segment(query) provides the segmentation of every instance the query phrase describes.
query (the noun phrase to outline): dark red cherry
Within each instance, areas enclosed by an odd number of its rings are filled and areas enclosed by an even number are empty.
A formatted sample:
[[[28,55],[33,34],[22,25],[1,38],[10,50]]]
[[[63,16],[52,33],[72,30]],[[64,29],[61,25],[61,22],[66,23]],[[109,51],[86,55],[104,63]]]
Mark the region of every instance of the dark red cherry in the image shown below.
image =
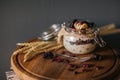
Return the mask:
[[[81,21],[81,24],[85,24],[84,23],[88,24],[88,22],[86,21]]]

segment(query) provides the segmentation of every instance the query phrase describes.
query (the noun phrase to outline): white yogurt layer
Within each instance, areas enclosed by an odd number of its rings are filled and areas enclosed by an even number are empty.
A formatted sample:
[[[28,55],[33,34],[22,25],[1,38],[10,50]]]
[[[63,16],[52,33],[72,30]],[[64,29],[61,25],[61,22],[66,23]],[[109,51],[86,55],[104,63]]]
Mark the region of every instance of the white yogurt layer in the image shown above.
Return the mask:
[[[63,39],[63,43],[65,48],[70,52],[71,52],[75,54],[85,54],[93,51],[96,47],[96,43],[95,42],[93,43],[80,44],[76,45],[78,44],[72,44],[69,42],[74,42],[79,39],[81,38],[79,37],[72,36],[68,35],[65,35]],[[82,40],[92,39],[94,38],[85,38],[83,39],[82,37]]]

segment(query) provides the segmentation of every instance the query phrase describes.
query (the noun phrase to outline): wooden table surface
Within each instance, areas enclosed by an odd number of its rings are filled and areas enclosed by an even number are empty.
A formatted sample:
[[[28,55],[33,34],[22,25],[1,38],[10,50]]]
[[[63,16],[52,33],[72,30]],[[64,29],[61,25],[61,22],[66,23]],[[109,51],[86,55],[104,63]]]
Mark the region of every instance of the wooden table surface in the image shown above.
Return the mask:
[[[86,55],[89,55],[95,53],[99,54],[103,56],[103,59],[99,61],[97,61],[93,59],[90,60],[82,63],[83,64],[92,64],[92,66],[87,69],[91,70],[86,72],[81,72],[78,74],[74,74],[74,71],[67,70],[69,69],[69,65],[67,63],[59,62],[54,62],[50,59],[45,59],[40,55],[39,55],[32,60],[27,62],[23,62],[23,58],[24,54],[20,54],[14,55],[11,56],[11,65],[15,73],[23,80],[108,80],[108,79],[112,80],[116,79],[116,80],[120,77],[117,77],[120,69],[120,59],[119,59],[117,51],[108,46],[104,48],[99,48],[97,49],[93,52],[89,54]],[[99,70],[96,70],[96,66],[102,66],[103,68]],[[77,69],[77,71],[81,71],[82,68],[83,70],[83,67],[81,67]],[[80,57],[85,55],[77,55],[77,57]],[[65,52],[65,49],[61,49],[61,51],[64,50]]]

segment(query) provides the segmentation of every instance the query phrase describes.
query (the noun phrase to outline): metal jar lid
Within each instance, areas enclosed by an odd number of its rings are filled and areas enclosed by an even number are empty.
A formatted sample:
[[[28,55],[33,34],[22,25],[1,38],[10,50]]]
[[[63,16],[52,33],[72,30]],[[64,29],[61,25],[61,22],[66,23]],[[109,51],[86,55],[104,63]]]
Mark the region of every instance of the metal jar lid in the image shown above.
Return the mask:
[[[49,40],[54,38],[58,33],[61,27],[60,28],[60,24],[53,24],[49,29],[48,31],[45,31],[41,33],[41,37],[39,37],[40,39],[45,40]]]
[[[41,39],[44,40],[49,40],[54,37],[53,32],[51,31],[44,31],[41,35]]]
[[[54,32],[55,33],[57,33],[60,29],[60,27],[61,29],[60,24],[53,24],[50,28],[50,30]]]

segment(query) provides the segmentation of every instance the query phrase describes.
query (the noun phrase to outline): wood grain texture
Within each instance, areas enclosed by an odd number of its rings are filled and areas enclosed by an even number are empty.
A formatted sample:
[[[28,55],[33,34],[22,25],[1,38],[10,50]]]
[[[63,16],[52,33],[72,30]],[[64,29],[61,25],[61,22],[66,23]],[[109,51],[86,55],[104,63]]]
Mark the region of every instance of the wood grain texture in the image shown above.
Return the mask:
[[[42,58],[42,56],[41,55],[35,56],[37,57],[32,60],[27,62],[23,62],[23,58],[24,54],[12,55],[11,58],[11,65],[15,73],[23,80],[102,80],[115,79],[113,78],[117,75],[116,72],[119,71],[120,63],[119,65],[120,61],[118,57],[118,53],[110,47],[106,46],[108,47],[102,48],[100,48],[94,51],[93,53],[95,53],[99,54],[103,56],[103,60],[99,61],[94,60],[90,60],[83,63],[88,64],[93,64],[94,66],[90,67],[91,71],[87,72],[84,72],[76,75],[72,73],[74,72],[68,70],[68,65],[64,63],[52,62],[51,59],[46,59]],[[95,70],[96,66],[104,66],[104,68],[100,70]],[[77,57],[80,57],[85,55],[77,55]],[[33,40],[33,41],[37,41],[35,40],[37,39]],[[18,46],[17,50],[19,48]],[[63,50],[62,48],[61,52]]]

